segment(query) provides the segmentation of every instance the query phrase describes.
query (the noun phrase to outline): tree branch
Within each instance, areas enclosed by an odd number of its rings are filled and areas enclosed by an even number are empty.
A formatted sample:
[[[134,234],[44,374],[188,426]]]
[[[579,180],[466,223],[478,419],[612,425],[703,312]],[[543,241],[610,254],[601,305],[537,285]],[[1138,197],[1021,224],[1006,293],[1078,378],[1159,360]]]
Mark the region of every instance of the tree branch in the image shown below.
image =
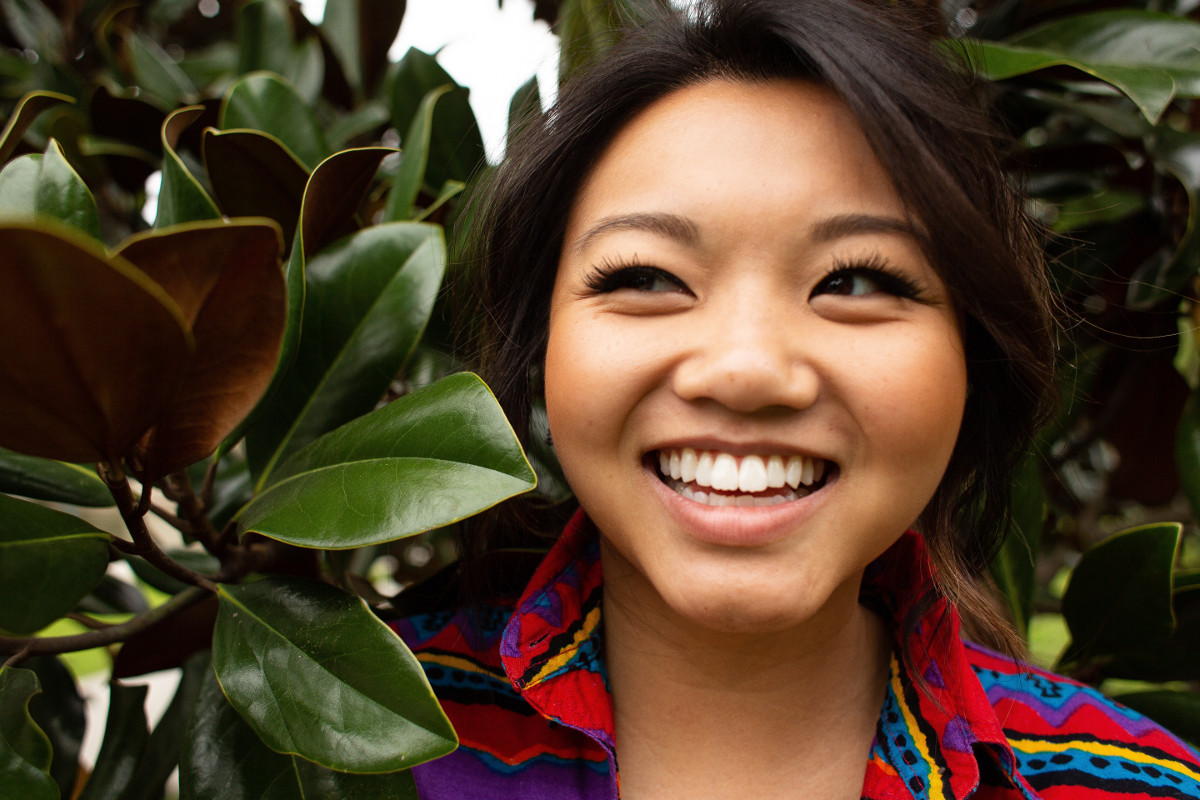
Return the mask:
[[[132,538],[132,546],[117,540],[113,544],[124,553],[138,555],[163,572],[185,583],[215,592],[217,587],[212,580],[173,560],[160,549],[146,526],[144,518],[134,498],[123,470],[118,463],[99,464],[99,472],[113,496],[126,527]]]
[[[203,598],[208,593],[205,589],[193,586],[174,596],[153,610],[135,617],[126,622],[81,634],[57,637],[34,637],[22,638],[0,637],[0,654],[13,654],[5,665],[14,666],[14,659],[18,662],[34,655],[66,653],[110,645],[127,639],[176,612]]]
[[[196,495],[187,472],[182,470],[166,477],[164,491],[171,500],[177,503],[179,512],[189,531],[210,553],[219,558],[226,554],[227,547],[221,537],[213,527],[205,505]]]

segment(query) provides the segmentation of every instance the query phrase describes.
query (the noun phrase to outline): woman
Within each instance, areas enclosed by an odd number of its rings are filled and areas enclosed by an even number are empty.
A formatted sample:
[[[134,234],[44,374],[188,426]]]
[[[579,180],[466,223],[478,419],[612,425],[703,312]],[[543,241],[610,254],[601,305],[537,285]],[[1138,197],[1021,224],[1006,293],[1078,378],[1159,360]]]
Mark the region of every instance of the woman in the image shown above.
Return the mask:
[[[459,752],[415,770],[423,798],[610,798],[788,798],[1200,796],[1200,763],[1178,739],[1091,691],[960,640],[960,609],[978,639],[1003,646],[1013,640],[978,582],[1001,535],[1009,478],[1043,407],[1053,361],[1046,282],[1033,230],[999,171],[987,127],[969,99],[968,86],[897,7],[835,0],[712,0],[690,14],[668,14],[631,36],[564,92],[545,120],[526,129],[489,191],[479,254],[491,343],[488,377],[520,431],[541,397],[558,459],[580,507],[518,598],[478,589],[476,610],[425,615],[400,624],[463,740]],[[464,541],[463,581],[476,589],[512,577],[487,554],[536,542],[537,532],[513,517]]]

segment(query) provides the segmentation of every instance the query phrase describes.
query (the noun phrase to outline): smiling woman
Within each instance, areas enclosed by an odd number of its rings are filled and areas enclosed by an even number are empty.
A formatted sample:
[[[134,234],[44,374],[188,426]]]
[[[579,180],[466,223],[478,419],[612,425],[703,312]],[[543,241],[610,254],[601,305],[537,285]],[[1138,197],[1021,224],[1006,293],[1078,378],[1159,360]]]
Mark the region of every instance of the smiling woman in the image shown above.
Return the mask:
[[[489,379],[518,430],[533,435],[532,412],[543,403],[555,450],[579,508],[532,576],[514,573],[501,553],[536,547],[545,535],[517,512],[465,531],[460,575],[472,605],[396,623],[424,666],[463,743],[458,753],[414,770],[425,798],[899,798],[1200,797],[1200,759],[1174,736],[1082,687],[961,638],[963,618],[979,640],[1005,648],[1014,638],[989,602],[982,572],[1002,535],[1012,471],[1045,406],[1053,362],[1049,296],[1035,232],[997,166],[991,131],[971,99],[969,83],[895,4],[836,0],[710,0],[688,13],[664,11],[564,89],[554,109],[527,127],[482,198],[474,260],[480,267]]]

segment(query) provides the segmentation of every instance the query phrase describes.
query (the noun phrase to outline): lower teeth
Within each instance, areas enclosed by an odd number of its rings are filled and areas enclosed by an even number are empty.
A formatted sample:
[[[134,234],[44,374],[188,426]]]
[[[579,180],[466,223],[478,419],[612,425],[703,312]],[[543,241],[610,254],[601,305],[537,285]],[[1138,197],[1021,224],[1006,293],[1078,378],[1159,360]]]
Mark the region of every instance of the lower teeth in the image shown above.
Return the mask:
[[[798,490],[787,489],[781,493],[768,495],[736,494],[724,494],[712,491],[707,491],[668,477],[664,479],[668,486],[678,494],[692,501],[711,506],[759,507],[772,506],[798,499],[811,493],[811,489],[805,488]]]

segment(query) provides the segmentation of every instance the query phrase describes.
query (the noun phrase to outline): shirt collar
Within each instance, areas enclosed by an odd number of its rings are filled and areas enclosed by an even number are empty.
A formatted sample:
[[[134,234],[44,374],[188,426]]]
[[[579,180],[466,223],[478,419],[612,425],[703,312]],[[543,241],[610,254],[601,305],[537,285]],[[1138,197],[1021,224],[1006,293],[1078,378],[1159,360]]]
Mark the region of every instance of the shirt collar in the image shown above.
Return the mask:
[[[988,759],[987,768],[999,768],[1024,795],[1035,797],[1015,770],[1016,760],[993,709],[972,670],[960,637],[960,620],[957,610],[940,597],[921,612],[907,643],[908,660],[903,659],[899,640],[907,616],[932,592],[932,570],[921,536],[909,531],[866,569],[863,582],[862,599],[889,620],[898,637],[875,745],[916,798],[967,797],[981,784],[981,759]],[[604,667],[601,616],[602,577],[598,537],[582,511],[576,513],[531,579],[502,635],[501,657],[510,681],[532,706],[549,719],[584,732],[613,754],[613,710]]]

